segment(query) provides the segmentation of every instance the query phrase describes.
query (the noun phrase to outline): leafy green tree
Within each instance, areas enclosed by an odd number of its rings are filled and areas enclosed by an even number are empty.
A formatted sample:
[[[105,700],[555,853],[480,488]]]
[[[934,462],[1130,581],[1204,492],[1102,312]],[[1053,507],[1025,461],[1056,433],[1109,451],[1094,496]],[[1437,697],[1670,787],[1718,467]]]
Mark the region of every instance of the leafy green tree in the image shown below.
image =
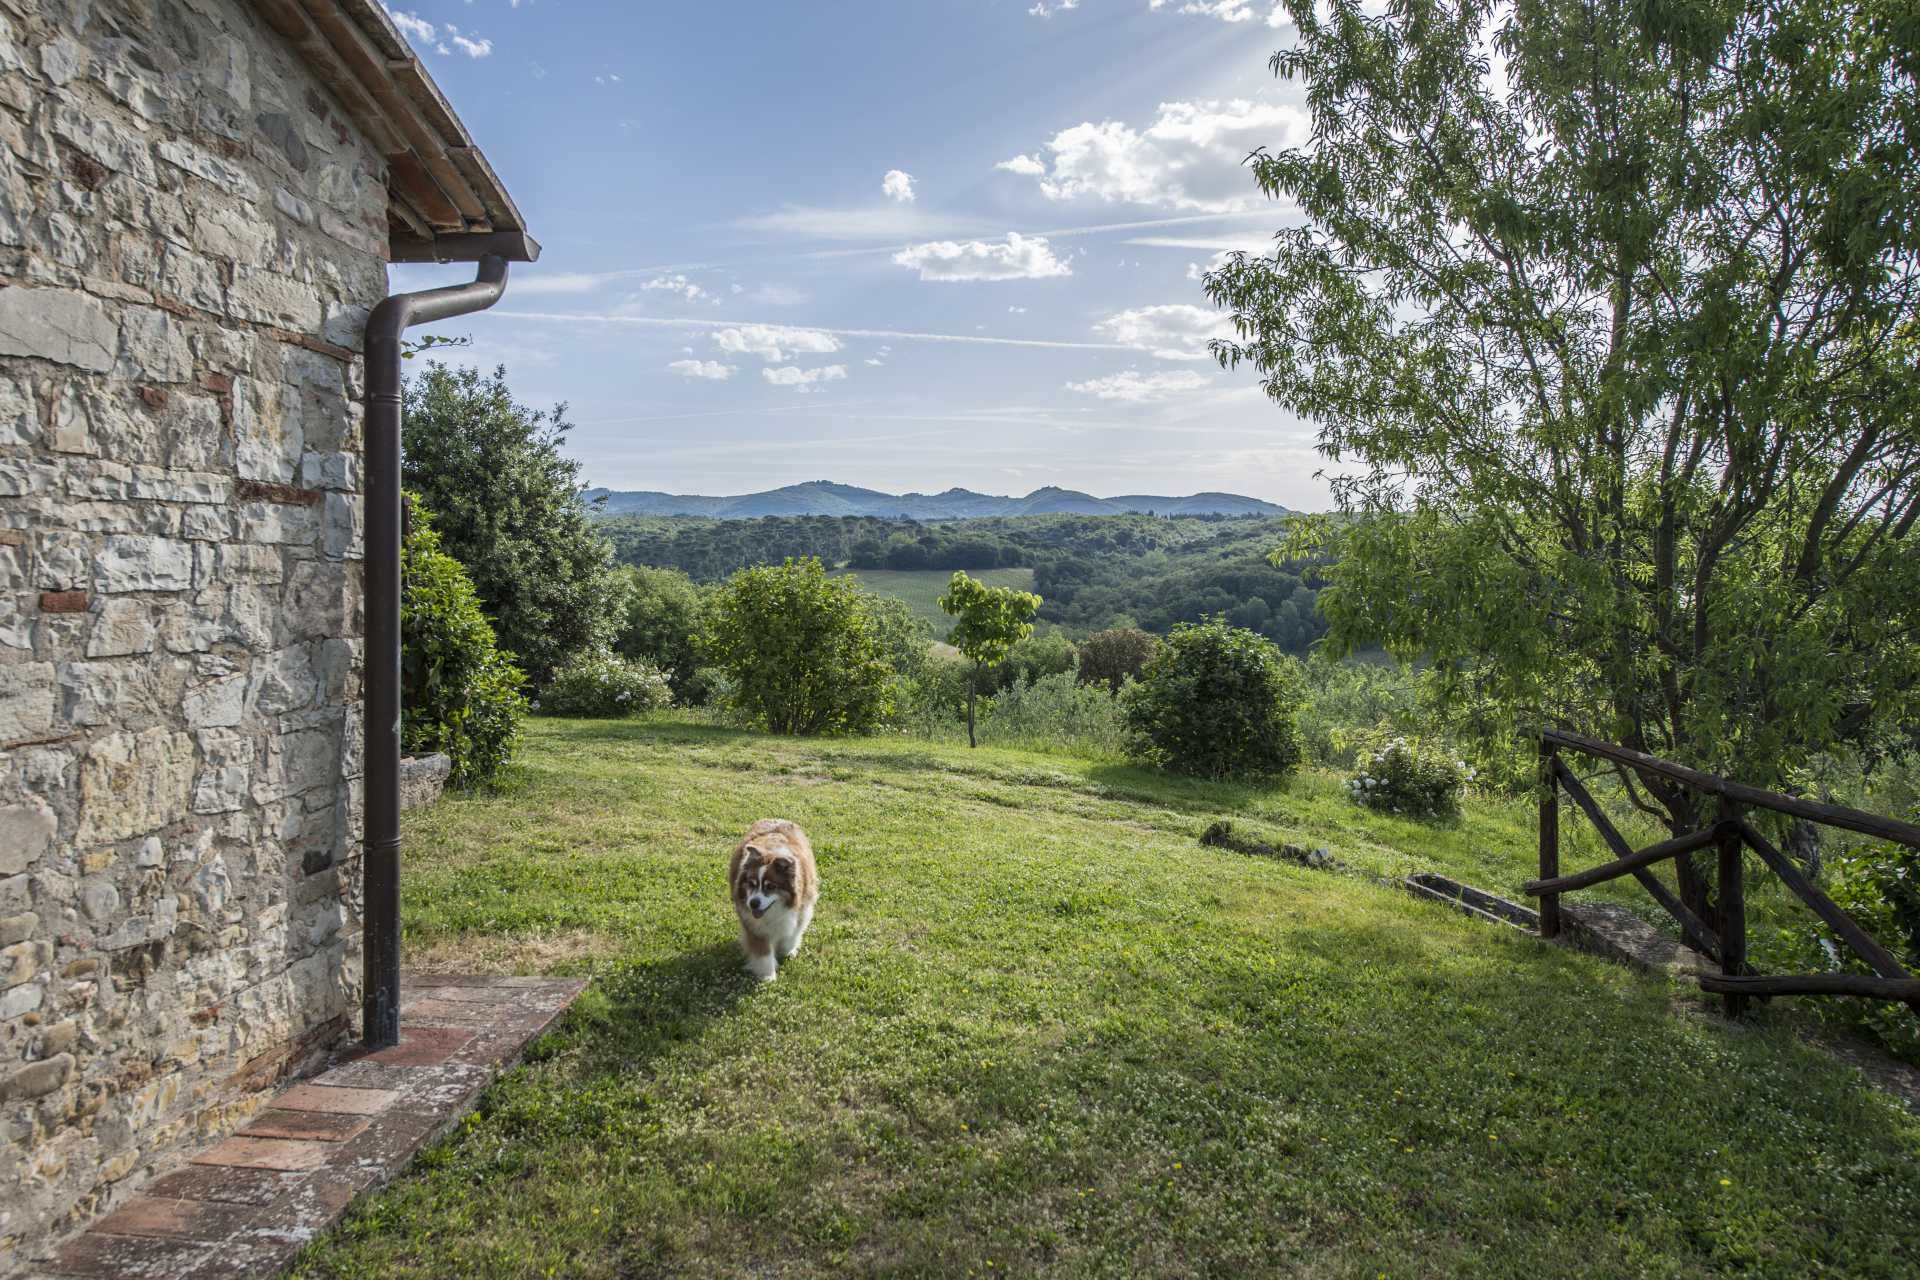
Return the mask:
[[[1083,683],[1104,685],[1111,693],[1118,693],[1125,680],[1138,677],[1159,647],[1159,638],[1136,628],[1113,628],[1090,635],[1079,647],[1079,679]]]
[[[452,761],[451,784],[467,788],[489,782],[508,760],[527,705],[521,690],[525,679],[509,653],[501,651],[461,563],[442,552],[431,514],[417,499],[408,498],[409,525],[402,547],[402,745],[409,753],[445,752]]]
[[[1280,77],[1304,82],[1312,143],[1251,158],[1259,188],[1301,212],[1266,258],[1237,255],[1205,280],[1240,336],[1215,348],[1223,364],[1252,363],[1276,403],[1316,423],[1344,518],[1299,522],[1290,550],[1330,549],[1340,557],[1320,598],[1336,650],[1374,645],[1435,663],[1446,698],[1494,700],[1525,724],[1556,723],[1768,785],[1791,784],[1799,761],[1920,716],[1920,377],[1920,128],[1912,7],[1880,0],[1677,0],[1652,6],[1609,0],[1406,0],[1373,17],[1351,0],[1287,0],[1299,39],[1271,61]],[[1624,779],[1634,800],[1680,830],[1702,818],[1695,795],[1655,780]],[[1705,890],[1683,861],[1682,891],[1698,908]]]
[[[1146,762],[1212,779],[1273,776],[1291,772],[1300,760],[1301,744],[1295,718],[1305,690],[1298,663],[1262,637],[1217,619],[1177,625],[1124,697],[1123,708],[1130,739],[1129,753]]]
[[[870,729],[887,714],[894,671],[864,594],[852,579],[830,578],[817,558],[741,570],[714,592],[702,649],[731,679],[733,705],[777,734],[861,733]]]
[[[1043,601],[1040,596],[1012,588],[987,586],[962,571],[956,571],[938,602],[943,611],[957,620],[947,639],[974,666],[968,691],[967,720],[970,747],[976,746],[976,704],[980,682],[985,673],[1005,659],[1013,646],[1033,633],[1032,619]]]
[[[620,587],[621,614],[612,648],[623,657],[648,660],[667,674],[677,698],[683,702],[694,702],[700,662],[698,643],[706,605],[700,589],[687,575],[677,570],[640,566],[623,566],[615,571]]]
[[[516,654],[537,684],[569,656],[611,643],[617,622],[619,595],[611,575],[611,547],[595,529],[580,499],[580,464],[560,451],[568,428],[561,405],[549,413],[529,410],[513,402],[502,367],[490,375],[433,364],[405,386],[403,480],[435,511],[443,549],[464,565],[503,645]]]

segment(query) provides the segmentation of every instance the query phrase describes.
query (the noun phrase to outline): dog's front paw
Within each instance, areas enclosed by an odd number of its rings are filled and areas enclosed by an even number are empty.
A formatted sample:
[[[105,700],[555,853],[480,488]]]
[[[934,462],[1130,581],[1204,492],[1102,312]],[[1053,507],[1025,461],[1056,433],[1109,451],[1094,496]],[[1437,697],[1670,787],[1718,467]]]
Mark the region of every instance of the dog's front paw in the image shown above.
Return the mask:
[[[759,982],[771,982],[777,978],[777,964],[773,956],[769,955],[749,958],[747,966],[748,970]]]

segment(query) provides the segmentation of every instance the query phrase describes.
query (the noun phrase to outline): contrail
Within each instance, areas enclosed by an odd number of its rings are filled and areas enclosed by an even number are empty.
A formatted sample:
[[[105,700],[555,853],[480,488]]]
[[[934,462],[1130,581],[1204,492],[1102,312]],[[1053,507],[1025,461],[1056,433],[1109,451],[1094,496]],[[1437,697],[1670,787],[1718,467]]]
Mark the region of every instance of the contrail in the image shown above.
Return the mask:
[[[895,254],[924,241],[875,246],[777,253],[736,259],[674,262],[599,272],[556,273],[578,283],[591,279],[594,284],[657,275],[664,272],[710,271],[796,260],[810,261],[849,257]],[[1029,238],[1062,238],[1254,218],[1273,218],[1274,209],[1252,210],[1184,215],[1162,218],[1058,228],[1001,232],[998,237],[1016,233]],[[527,279],[537,290],[539,275],[530,273]],[[592,285],[579,289],[553,290],[557,292],[586,292]]]
[[[780,331],[802,331],[844,337],[1076,350],[1139,352],[1147,349],[1124,344],[1014,338],[862,328],[840,328],[798,323],[615,315],[584,313],[558,313],[494,310],[487,314],[504,318],[541,321],[684,329],[690,328],[713,329],[754,327]]]

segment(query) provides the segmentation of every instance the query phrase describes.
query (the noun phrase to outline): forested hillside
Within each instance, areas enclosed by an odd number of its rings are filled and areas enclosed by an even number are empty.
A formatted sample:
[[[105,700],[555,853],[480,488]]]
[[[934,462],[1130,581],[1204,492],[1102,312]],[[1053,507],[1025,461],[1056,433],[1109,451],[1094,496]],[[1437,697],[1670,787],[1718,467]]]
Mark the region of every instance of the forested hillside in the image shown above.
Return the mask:
[[[677,568],[702,582],[717,581],[741,568],[794,556],[816,556],[831,567],[914,572],[1030,567],[1043,600],[1040,619],[1079,635],[1125,624],[1163,633],[1176,623],[1219,613],[1294,652],[1303,652],[1325,629],[1313,605],[1318,582],[1311,565],[1272,566],[1266,557],[1282,540],[1285,518],[1050,515],[930,522],[870,517],[769,517],[750,521],[678,517],[611,517],[598,522],[625,563]]]

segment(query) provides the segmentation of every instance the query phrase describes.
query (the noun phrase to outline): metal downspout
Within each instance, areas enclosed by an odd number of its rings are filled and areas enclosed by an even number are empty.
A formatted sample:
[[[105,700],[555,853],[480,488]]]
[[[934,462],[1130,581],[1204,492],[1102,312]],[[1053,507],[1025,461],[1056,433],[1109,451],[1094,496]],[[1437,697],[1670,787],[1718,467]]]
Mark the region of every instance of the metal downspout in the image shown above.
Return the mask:
[[[479,254],[476,279],[471,283],[389,296],[372,311],[366,327],[365,494],[364,584],[365,588],[364,716],[363,1043],[371,1050],[399,1043],[400,969],[401,552],[401,337],[408,327],[484,310],[504,295],[508,262],[499,252]]]

